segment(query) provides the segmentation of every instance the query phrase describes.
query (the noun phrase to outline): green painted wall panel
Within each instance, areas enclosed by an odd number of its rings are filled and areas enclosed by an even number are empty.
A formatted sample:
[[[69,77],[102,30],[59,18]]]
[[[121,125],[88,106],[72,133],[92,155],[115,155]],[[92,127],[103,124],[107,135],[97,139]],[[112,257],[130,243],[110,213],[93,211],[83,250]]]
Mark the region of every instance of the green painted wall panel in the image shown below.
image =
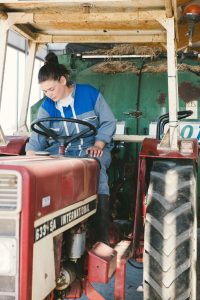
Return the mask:
[[[136,103],[137,103],[138,83],[138,75],[131,73],[103,74],[95,73],[87,69],[87,70],[80,72],[77,76],[76,81],[83,83],[89,83],[93,85],[100,90],[111,107],[115,115],[116,119],[121,120],[125,120],[126,124],[129,129],[129,134],[136,134],[136,125],[137,119],[133,117],[129,117],[123,112],[132,112],[137,110]],[[139,119],[139,134],[144,134],[144,130],[149,127],[149,122],[157,120],[161,112],[161,107],[156,101],[159,96],[161,92],[167,94],[167,78],[162,74],[154,74],[154,78],[152,78],[152,74],[146,74],[148,73],[142,75],[140,91],[140,110],[142,113],[142,115]]]

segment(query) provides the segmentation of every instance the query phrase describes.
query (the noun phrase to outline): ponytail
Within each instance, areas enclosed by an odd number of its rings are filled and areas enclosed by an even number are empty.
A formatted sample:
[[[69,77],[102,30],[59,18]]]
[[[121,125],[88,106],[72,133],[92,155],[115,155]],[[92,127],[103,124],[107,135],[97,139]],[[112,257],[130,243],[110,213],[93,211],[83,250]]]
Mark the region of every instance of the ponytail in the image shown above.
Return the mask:
[[[59,64],[58,59],[58,58],[53,52],[49,52],[45,58],[45,63],[40,69],[38,75],[38,82],[40,83],[49,80],[56,80],[54,81],[60,80],[61,76],[63,76],[66,78],[67,86],[70,86],[69,79],[69,72],[66,67],[62,64]]]

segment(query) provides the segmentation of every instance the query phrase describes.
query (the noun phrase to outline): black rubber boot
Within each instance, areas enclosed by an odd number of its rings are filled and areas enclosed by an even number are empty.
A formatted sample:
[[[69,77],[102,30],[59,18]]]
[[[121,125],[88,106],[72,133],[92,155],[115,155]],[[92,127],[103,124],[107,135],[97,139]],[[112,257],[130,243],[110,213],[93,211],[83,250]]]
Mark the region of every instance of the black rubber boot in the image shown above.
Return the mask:
[[[109,200],[109,196],[105,194],[100,194],[98,195],[97,214],[96,213],[97,220],[97,237],[98,241],[100,241],[109,245],[109,227],[110,223]]]

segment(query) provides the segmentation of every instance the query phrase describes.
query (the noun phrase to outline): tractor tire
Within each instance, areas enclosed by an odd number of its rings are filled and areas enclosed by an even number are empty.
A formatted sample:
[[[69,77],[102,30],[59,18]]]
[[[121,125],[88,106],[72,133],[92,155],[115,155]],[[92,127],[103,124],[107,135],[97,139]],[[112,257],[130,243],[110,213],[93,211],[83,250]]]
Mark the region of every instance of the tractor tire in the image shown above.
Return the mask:
[[[196,300],[196,269],[197,247],[197,231],[196,208],[196,169],[193,161],[185,160],[169,160],[154,160],[151,172],[147,197],[147,206],[145,223],[144,244],[144,300],[183,300],[187,299]]]

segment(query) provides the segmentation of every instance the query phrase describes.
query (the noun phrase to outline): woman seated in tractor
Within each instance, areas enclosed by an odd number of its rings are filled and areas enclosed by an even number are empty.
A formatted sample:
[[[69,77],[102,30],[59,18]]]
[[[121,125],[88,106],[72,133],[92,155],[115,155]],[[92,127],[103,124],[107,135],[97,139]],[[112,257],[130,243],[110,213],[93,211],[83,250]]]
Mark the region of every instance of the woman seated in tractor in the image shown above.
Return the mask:
[[[109,191],[107,171],[111,161],[112,140],[116,127],[116,122],[112,112],[101,93],[95,88],[87,84],[83,84],[71,83],[69,79],[69,73],[65,66],[58,63],[58,59],[56,55],[51,52],[46,57],[45,63],[39,71],[38,78],[39,83],[45,95],[45,97],[39,109],[37,119],[52,117],[72,118],[86,121],[94,125],[97,131],[96,135],[91,137],[81,138],[77,141],[72,142],[65,148],[64,156],[83,157],[87,156],[97,158],[100,163],[100,174],[98,190],[97,223],[98,240],[108,243],[109,213]],[[38,151],[47,151],[51,154],[58,154],[59,144],[54,140],[50,145],[47,137],[36,132],[32,132],[30,139],[26,147],[26,155],[33,155]],[[62,135],[70,136],[80,131],[79,124],[63,122],[55,122],[48,127],[58,132]]]

